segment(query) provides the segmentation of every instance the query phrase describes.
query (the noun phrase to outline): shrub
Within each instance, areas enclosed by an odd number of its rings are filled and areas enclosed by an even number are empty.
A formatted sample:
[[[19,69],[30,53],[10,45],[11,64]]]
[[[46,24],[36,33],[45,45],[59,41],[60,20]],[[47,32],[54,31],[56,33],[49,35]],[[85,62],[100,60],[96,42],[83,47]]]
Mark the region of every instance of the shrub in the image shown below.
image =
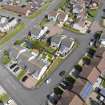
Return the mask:
[[[92,47],[93,48],[89,48],[88,54],[93,57],[96,51],[96,48]]]
[[[66,80],[73,84],[75,81],[75,79],[70,76],[66,76],[68,77],[65,77],[65,81]]]
[[[91,60],[90,57],[86,56],[82,58],[84,59],[83,60],[84,64],[88,64],[86,65],[90,64]]]
[[[82,66],[81,66],[78,64],[73,67],[80,72],[82,71]]]
[[[60,88],[56,87],[54,89],[54,93],[57,95],[62,95],[63,92]]]
[[[14,44],[15,45],[20,45],[22,42],[22,40],[16,40]]]

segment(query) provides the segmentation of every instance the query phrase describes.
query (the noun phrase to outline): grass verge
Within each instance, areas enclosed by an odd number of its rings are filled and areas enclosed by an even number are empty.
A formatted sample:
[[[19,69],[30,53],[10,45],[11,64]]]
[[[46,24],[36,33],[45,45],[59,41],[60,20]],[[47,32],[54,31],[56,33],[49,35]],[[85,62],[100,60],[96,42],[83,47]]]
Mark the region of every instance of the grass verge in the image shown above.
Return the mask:
[[[19,80],[21,80],[25,74],[27,72],[25,70],[21,69],[20,73],[18,74],[16,78]]]

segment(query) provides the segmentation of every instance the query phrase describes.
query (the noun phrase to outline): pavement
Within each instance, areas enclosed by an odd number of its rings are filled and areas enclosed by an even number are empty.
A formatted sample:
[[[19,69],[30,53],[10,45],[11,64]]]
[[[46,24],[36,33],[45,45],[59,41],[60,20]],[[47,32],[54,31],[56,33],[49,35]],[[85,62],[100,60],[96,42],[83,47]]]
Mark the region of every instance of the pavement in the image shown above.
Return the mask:
[[[80,44],[80,46],[69,56],[64,61],[50,77],[51,79],[51,83],[49,84],[44,83],[40,88],[32,90],[29,90],[23,87],[15,78],[1,63],[0,68],[0,83],[7,91],[10,95],[18,104],[19,105],[46,105],[46,95],[50,93],[53,89],[62,79],[59,75],[59,72],[64,70],[68,72],[70,72],[71,71],[73,67],[77,62],[83,55],[87,50],[89,42],[92,37],[94,33],[94,32],[89,33],[91,34],[82,35],[78,35],[74,33],[69,32],[65,30],[64,31],[63,33],[70,37],[74,37]],[[25,28],[14,37],[8,42],[3,45],[0,51],[0,58],[3,50],[3,49],[8,48],[10,47],[13,42],[17,39],[21,39],[21,38],[25,37],[26,34],[28,30],[34,27],[37,27],[38,23],[43,19],[44,15],[56,8],[57,6],[60,2],[60,0],[53,0],[49,6],[47,10],[34,19],[29,21],[30,20],[23,17],[21,17],[23,21],[27,24]],[[99,21],[101,17],[102,11],[102,10],[105,6],[105,0],[103,3],[103,6],[99,9],[98,14],[95,20],[95,21]]]

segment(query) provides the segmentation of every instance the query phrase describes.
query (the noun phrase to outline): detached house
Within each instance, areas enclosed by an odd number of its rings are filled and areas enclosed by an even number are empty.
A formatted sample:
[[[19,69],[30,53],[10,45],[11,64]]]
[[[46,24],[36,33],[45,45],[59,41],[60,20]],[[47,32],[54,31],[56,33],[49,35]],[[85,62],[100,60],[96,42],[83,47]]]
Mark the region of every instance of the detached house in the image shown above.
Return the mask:
[[[31,52],[26,48],[24,48],[19,46],[15,46],[11,49],[12,51],[11,52],[11,56],[13,60],[17,61],[18,65],[23,68],[25,68],[25,69],[27,72],[28,73],[32,75],[34,79],[35,78],[37,80],[39,80],[43,74],[47,69],[50,64],[51,63],[46,60],[48,59],[42,59],[40,55],[39,57],[39,53],[38,50],[34,50]]]
[[[64,14],[66,13],[62,11],[53,11],[51,12],[47,15],[48,19],[49,20],[53,20],[51,21],[57,22],[62,26],[68,19],[68,14]]]
[[[51,38],[51,46],[54,47],[59,48],[60,45],[62,41],[65,37],[64,35],[56,35],[52,37]]]
[[[64,38],[61,43],[59,49],[58,53],[63,56],[65,56],[68,52],[69,54],[69,52],[73,47],[75,42],[74,39],[70,38]]]

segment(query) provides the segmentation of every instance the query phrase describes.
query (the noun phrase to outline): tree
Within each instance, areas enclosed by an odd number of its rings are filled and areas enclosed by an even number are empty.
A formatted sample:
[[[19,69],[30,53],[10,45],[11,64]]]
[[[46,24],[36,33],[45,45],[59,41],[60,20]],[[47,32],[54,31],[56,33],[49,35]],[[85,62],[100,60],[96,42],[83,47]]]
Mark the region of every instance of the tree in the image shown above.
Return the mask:
[[[54,89],[54,93],[57,95],[62,95],[63,92],[60,88],[56,87]]]
[[[6,50],[5,49],[2,57],[2,63],[6,65],[7,64],[10,62],[9,52]]]
[[[80,72],[82,71],[82,66],[81,66],[78,64],[73,67]]]
[[[75,81],[75,79],[70,76],[66,76],[68,77],[65,77],[65,81],[66,80],[73,84]]]
[[[6,65],[7,64],[11,61],[10,60],[9,56],[5,55],[3,55],[2,59],[2,63]]]
[[[58,74],[62,77],[64,76],[66,72],[64,71],[62,71]]]
[[[91,61],[90,57],[86,56],[82,58],[84,59],[83,60],[84,64],[85,64],[89,65]]]
[[[94,39],[97,41],[100,39],[102,32],[103,31],[99,31],[94,34]]]
[[[39,49],[37,50],[42,50],[47,47],[48,47],[48,43],[44,41],[37,40],[33,40],[32,42],[31,40],[32,46],[32,48]]]
[[[96,48],[92,47],[90,49],[89,47],[88,54],[92,57],[93,57],[96,51]]]
[[[20,45],[22,42],[22,40],[16,40],[14,44],[15,45]]]

